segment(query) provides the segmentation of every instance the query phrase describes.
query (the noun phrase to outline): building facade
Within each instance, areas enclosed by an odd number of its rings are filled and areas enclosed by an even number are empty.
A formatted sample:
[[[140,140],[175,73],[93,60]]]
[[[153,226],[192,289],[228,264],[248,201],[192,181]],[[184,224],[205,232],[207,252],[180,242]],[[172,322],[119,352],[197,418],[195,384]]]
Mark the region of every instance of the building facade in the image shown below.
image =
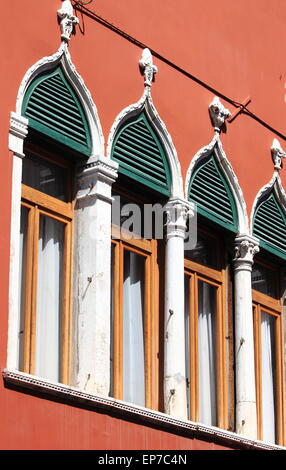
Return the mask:
[[[52,1],[40,3],[33,1],[3,7],[5,23],[2,29],[2,116],[0,208],[1,218],[1,350],[1,447],[12,449],[272,449],[285,446],[285,342],[284,309],[286,242],[286,201],[283,163],[286,134],[284,130],[286,73],[283,66],[284,22],[285,3],[253,0],[239,4],[179,1]]]

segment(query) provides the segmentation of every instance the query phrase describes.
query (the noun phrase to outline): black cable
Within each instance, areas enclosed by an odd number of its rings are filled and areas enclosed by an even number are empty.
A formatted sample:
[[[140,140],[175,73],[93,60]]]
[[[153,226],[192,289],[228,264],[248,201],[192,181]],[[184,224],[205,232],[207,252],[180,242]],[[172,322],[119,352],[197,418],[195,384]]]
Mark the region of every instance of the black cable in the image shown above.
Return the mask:
[[[230,104],[236,108],[241,108],[241,113],[245,114],[252,118],[282,139],[286,141],[286,136],[275,129],[255,114],[245,108],[243,104],[232,99],[226,96],[222,93],[201,80],[157,52],[149,46],[143,43],[111,23],[109,21],[98,15],[93,11],[85,7],[81,0],[72,0],[74,8],[94,20],[111,30],[135,45],[143,49],[148,48],[151,52],[153,56],[160,60],[201,86]]]

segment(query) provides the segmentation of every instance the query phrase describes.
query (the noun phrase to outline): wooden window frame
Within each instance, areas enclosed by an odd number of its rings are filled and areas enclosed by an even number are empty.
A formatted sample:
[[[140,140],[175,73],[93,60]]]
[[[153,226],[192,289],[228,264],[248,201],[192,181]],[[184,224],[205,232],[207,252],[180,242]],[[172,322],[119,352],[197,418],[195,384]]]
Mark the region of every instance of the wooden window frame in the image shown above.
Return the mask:
[[[137,254],[145,258],[144,310],[144,344],[145,366],[145,407],[158,410],[159,408],[159,365],[158,361],[159,339],[158,329],[159,321],[159,314],[158,310],[159,300],[158,290],[159,280],[157,259],[156,255],[157,251],[157,240],[138,239],[134,238],[126,238],[123,230],[113,225],[112,230],[113,239],[112,244],[114,247],[113,298],[115,298],[113,316],[113,372],[113,396],[118,399],[123,399],[123,303],[123,284],[124,262],[124,251],[126,250]]]
[[[286,443],[284,419],[285,421],[284,388],[284,358],[283,325],[282,304],[280,299],[271,297],[254,289],[252,290],[253,310],[254,336],[255,356],[256,399],[257,403],[257,417],[258,439],[263,440],[262,400],[262,366],[261,359],[262,355],[261,346],[261,312],[268,314],[275,318],[275,359],[276,371],[275,378],[276,404],[275,423],[276,443],[280,445],[285,445]],[[259,264],[271,269],[275,269],[272,264],[259,260]],[[279,279],[276,271],[275,273],[277,281],[277,286],[279,286]],[[278,288],[276,294],[278,298]]]
[[[189,387],[190,405],[189,415],[190,420],[197,422],[200,420],[199,413],[199,383],[198,320],[198,280],[213,286],[217,289],[216,302],[216,355],[217,377],[216,381],[217,411],[217,427],[228,429],[228,391],[227,370],[226,317],[226,306],[227,302],[226,293],[226,271],[223,267],[222,258],[222,249],[219,239],[212,233],[205,229],[198,229],[216,240],[219,248],[219,257],[218,261],[219,269],[213,268],[185,258],[185,274],[189,279],[189,293],[190,297],[189,314],[189,320],[190,367],[189,370],[190,383]]]
[[[73,212],[71,174],[71,165],[62,158],[41,149],[39,146],[30,144],[26,151],[44,160],[48,160],[58,166],[64,167],[67,172],[67,202],[62,201],[26,185],[22,184],[22,193],[21,206],[28,209],[27,237],[25,268],[25,286],[23,304],[23,317],[24,321],[23,340],[23,356],[22,367],[23,371],[35,375],[36,326],[36,314],[38,267],[38,247],[40,220],[40,216],[46,216],[64,224],[64,246],[63,269],[64,275],[62,281],[61,335],[60,346],[60,382],[68,384],[70,377],[70,333],[71,289],[72,267],[72,226]]]

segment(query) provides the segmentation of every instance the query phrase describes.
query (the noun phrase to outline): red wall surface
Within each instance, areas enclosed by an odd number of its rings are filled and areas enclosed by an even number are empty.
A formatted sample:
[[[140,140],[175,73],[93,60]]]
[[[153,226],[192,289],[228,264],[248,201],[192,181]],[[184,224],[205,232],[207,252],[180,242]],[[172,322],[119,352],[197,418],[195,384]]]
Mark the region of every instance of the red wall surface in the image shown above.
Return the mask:
[[[239,102],[250,96],[251,102],[248,108],[262,120],[282,134],[286,134],[286,74],[285,57],[286,31],[285,27],[286,5],[284,0],[241,0],[237,2],[227,0],[198,2],[194,0],[96,0],[87,7],[222,94]],[[161,448],[184,449],[211,446],[205,443],[130,423],[103,415],[5,389],[0,381],[0,448],[65,448],[69,449],[102,448]],[[4,2],[1,6],[2,22],[0,32],[2,71],[0,78],[1,90],[0,137],[0,258],[1,262],[0,279],[0,367],[6,368],[8,317],[8,291],[11,179],[12,160],[8,148],[9,112],[14,111],[18,88],[28,68],[42,57],[53,54],[60,46],[60,33],[56,13],[61,5],[61,0],[29,0],[24,2]],[[72,59],[90,91],[98,110],[106,142],[114,119],[123,108],[139,99],[143,91],[143,79],[139,73],[138,62],[142,49],[90,18],[78,14],[80,25],[70,44]],[[156,58],[154,62],[159,68],[152,91],[154,103],[170,134],[177,150],[184,176],[195,153],[210,142],[214,134],[208,114],[208,107],[215,94]],[[227,127],[227,133],[221,136],[223,146],[237,176],[245,198],[249,215],[255,197],[260,188],[270,180],[273,173],[270,147],[276,135],[251,117],[241,114]],[[235,108],[222,99],[221,102],[233,112]],[[280,176],[286,182],[284,169]]]

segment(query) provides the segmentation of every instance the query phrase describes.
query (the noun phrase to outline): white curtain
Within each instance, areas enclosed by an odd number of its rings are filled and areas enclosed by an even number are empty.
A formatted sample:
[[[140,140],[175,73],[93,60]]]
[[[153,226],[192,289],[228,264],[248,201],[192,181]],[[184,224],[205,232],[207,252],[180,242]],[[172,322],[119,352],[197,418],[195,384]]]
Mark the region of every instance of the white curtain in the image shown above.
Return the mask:
[[[144,349],[144,258],[136,254],[126,250],[124,253],[124,284],[123,295],[124,299],[123,330],[124,339],[123,348],[123,400],[140,405],[145,406],[145,372]]]
[[[185,357],[186,371],[185,371],[187,383],[187,408],[188,416],[190,419],[190,284],[190,280],[189,276],[185,276]]]
[[[114,280],[115,256],[115,246],[111,243],[111,280],[110,303],[110,387],[109,394],[111,397],[114,396],[114,368],[114,289],[115,285]]]
[[[38,247],[38,273],[37,296],[36,329],[36,375],[59,382],[60,376],[60,323],[62,303],[62,289],[64,238],[64,224],[51,218],[45,216],[41,216],[40,223],[40,229]]]
[[[215,336],[216,314],[215,308],[216,288],[204,282],[199,281],[198,291],[199,293],[199,306],[198,329],[199,368],[199,420],[205,424],[212,425],[217,425],[216,398],[216,340]]]
[[[263,312],[261,314],[261,338],[262,360],[262,416],[263,436],[263,440],[270,442],[275,443],[275,354],[274,350],[275,330],[275,319],[270,315]]]
[[[24,330],[24,317],[25,313],[24,308],[25,290],[26,252],[27,225],[28,219],[28,215],[29,211],[26,207],[22,206],[21,209],[20,239],[19,254],[19,289],[20,287],[18,309],[20,317],[19,320],[19,352],[18,356],[19,360],[19,365],[18,363],[19,370],[23,370],[23,362]]]

